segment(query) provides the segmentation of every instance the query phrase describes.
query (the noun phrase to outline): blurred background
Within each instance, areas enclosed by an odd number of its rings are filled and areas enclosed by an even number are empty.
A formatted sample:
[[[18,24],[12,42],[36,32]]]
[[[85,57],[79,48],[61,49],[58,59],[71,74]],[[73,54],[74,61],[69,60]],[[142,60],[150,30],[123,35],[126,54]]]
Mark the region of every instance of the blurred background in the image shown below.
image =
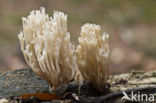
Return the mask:
[[[26,68],[28,67],[25,62],[22,54],[20,50],[19,40],[17,38],[18,33],[22,30],[22,25],[21,16],[27,16],[31,10],[38,9],[42,6],[45,7],[48,14],[51,16],[54,10],[59,10],[64,12],[68,14],[68,30],[71,34],[71,41],[77,46],[77,39],[80,33],[80,28],[83,24],[88,22],[98,24],[102,26],[102,30],[110,34],[110,39],[109,44],[110,42],[111,51],[110,70],[111,74],[117,74],[125,72],[129,72],[133,70],[141,70],[148,71],[156,69],[156,0],[1,0],[0,3],[0,71],[12,70],[17,69]]]

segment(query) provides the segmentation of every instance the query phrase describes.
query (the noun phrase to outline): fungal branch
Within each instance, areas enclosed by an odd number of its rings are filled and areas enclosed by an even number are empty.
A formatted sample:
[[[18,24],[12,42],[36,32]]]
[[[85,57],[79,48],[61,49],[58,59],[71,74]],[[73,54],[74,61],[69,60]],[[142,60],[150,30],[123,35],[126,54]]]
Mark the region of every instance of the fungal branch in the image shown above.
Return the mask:
[[[74,77],[76,72],[77,66],[76,61],[76,57],[74,54],[74,47],[75,46],[70,43],[70,34],[67,30],[67,15],[61,12],[55,11],[53,15],[53,18],[48,16],[45,12],[45,8],[41,8],[41,10],[32,11],[28,17],[26,18],[22,18],[23,22],[23,32],[21,32],[18,36],[21,45],[21,49],[24,55],[25,59],[27,63],[34,71],[36,73],[44,79],[55,89],[61,85],[70,82]]]
[[[108,41],[109,35],[105,33],[101,34],[101,29],[99,25],[92,24],[88,24],[88,23],[81,27],[81,35],[78,40],[79,42],[79,44],[76,50],[77,57],[78,67],[84,78],[85,79],[91,82],[96,86],[99,91],[103,91],[105,89],[106,83],[108,79],[109,75],[108,71],[109,57],[109,48]],[[100,35],[102,34],[102,36]]]

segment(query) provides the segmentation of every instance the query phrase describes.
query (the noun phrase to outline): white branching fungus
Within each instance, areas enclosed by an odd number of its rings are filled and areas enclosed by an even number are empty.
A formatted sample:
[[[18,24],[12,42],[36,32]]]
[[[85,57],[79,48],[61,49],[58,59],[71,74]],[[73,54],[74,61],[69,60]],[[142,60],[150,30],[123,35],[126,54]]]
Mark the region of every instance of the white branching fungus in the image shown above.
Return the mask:
[[[108,71],[109,53],[109,48],[108,41],[109,35],[105,33],[102,34],[101,31],[101,29],[99,25],[92,24],[88,24],[88,23],[81,27],[81,35],[78,40],[79,41],[79,45],[77,47],[76,51],[77,57],[78,67],[84,78],[85,79],[91,82],[101,91],[103,91],[106,85],[106,83],[108,79],[109,75]]]
[[[68,83],[68,82],[74,78],[76,71],[77,66],[76,61],[76,57],[74,54],[74,47],[70,42],[70,34],[67,30],[67,15],[61,12],[55,11],[53,15],[53,17],[49,17],[45,12],[45,8],[41,8],[41,10],[32,11],[28,17],[24,18],[22,18],[23,22],[23,32],[21,32],[18,36],[21,45],[21,49],[24,55],[25,59],[27,63],[33,70],[36,73],[50,84],[53,88],[54,89],[58,88],[60,85]]]
[[[21,49],[24,55],[25,59],[27,63],[33,70],[37,74],[45,80],[52,86],[54,90],[60,86],[64,84],[68,84],[72,79],[74,79],[82,83],[83,79],[85,79],[93,83],[100,91],[104,91],[107,81],[109,77],[108,69],[109,59],[109,47],[108,43],[109,35],[105,33],[102,34],[101,29],[99,25],[91,24],[85,24],[81,29],[81,35],[78,40],[79,44],[75,50],[74,46],[70,42],[70,34],[67,30],[67,15],[61,12],[55,11],[53,17],[49,17],[45,12],[45,8],[41,8],[41,10],[32,11],[28,17],[22,18],[23,22],[23,30],[18,36],[21,45]]]

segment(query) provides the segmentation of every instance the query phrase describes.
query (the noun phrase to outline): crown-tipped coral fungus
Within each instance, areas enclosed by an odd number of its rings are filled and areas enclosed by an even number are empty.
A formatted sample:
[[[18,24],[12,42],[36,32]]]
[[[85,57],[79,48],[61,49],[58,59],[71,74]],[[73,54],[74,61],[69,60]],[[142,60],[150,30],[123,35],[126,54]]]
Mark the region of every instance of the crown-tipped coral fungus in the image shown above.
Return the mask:
[[[92,24],[88,24],[88,23],[81,27],[81,35],[78,40],[79,41],[79,45],[78,45],[76,50],[77,56],[78,67],[84,78],[85,79],[91,82],[96,86],[99,91],[103,91],[106,85],[106,83],[108,79],[109,75],[108,71],[109,53],[109,48],[108,41],[109,35],[105,33],[101,34],[101,29],[99,25]],[[100,35],[102,34],[102,36]]]
[[[101,29],[99,25],[91,24],[85,24],[81,29],[81,35],[78,40],[79,44],[75,50],[74,46],[70,42],[70,34],[67,30],[67,15],[61,12],[55,11],[53,17],[49,17],[45,12],[45,8],[41,8],[41,10],[32,11],[28,17],[22,18],[23,22],[23,31],[18,36],[21,45],[21,49],[24,55],[25,59],[27,63],[33,70],[37,74],[49,83],[55,89],[64,84],[68,84],[72,79],[76,78],[75,74],[77,73],[81,80],[81,82],[83,78],[93,83],[100,91],[104,91],[109,75],[108,71],[109,53],[109,47],[108,43],[109,35],[105,33],[102,34]]]
[[[49,17],[45,12],[45,8],[41,8],[41,10],[36,10],[31,12],[29,16],[27,17],[22,18],[23,22],[23,32],[21,32],[18,36],[21,45],[21,49],[24,55],[25,59],[27,63],[33,70],[33,71],[49,83],[53,88],[54,89],[58,88],[60,85],[65,84],[69,82],[74,78],[76,71],[76,57],[74,54],[74,47],[70,42],[70,34],[67,30],[67,15],[61,12],[55,11],[53,15],[53,17]]]

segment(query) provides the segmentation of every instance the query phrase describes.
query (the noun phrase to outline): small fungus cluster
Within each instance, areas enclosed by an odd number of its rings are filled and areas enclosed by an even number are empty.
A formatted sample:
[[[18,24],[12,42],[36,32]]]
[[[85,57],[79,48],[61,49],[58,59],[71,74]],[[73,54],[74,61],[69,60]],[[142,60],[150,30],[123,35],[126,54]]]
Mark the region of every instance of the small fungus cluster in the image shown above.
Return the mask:
[[[81,73],[82,78],[91,82],[101,91],[103,91],[109,76],[108,70],[109,54],[109,48],[108,41],[109,35],[105,33],[102,34],[101,29],[99,25],[91,24],[86,24],[81,27],[81,34],[78,40],[79,44],[76,49],[74,45],[70,41],[70,34],[67,30],[67,15],[62,12],[54,11],[53,17],[49,17],[45,12],[45,10],[42,6],[41,10],[32,11],[28,17],[22,17],[23,25],[23,30],[18,36],[20,41],[21,49],[24,55],[24,57],[28,65],[32,68],[34,72],[46,81],[53,87],[53,90],[57,89],[60,85],[67,84],[76,77],[77,73]]]
[[[78,40],[79,41],[79,45],[77,47],[76,51],[77,57],[77,61],[79,69],[84,79],[85,79],[95,84],[95,85],[101,92],[104,89],[109,76],[108,70],[109,58],[109,48],[108,41],[109,35],[105,33],[101,36],[101,29],[99,25],[91,24],[85,24],[85,25],[81,27],[81,35]]]

